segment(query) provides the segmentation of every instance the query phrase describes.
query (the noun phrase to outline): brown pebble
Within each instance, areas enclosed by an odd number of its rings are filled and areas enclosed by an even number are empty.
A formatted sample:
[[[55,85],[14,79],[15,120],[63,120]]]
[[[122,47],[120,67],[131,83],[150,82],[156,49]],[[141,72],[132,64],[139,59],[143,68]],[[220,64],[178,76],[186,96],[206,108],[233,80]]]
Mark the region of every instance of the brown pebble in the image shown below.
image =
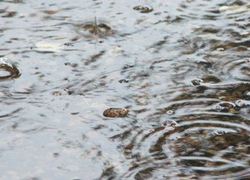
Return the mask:
[[[119,117],[126,117],[128,114],[129,110],[124,108],[108,108],[110,109],[106,109],[103,113],[104,116],[106,117],[110,117],[114,118]]]

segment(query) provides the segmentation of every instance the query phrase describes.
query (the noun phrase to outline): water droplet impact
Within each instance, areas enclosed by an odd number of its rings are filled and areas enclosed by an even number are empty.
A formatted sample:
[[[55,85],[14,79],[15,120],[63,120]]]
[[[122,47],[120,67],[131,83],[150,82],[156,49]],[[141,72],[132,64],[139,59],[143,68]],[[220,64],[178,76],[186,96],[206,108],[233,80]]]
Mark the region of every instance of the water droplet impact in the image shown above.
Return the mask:
[[[133,8],[133,9],[140,12],[141,13],[149,13],[153,11],[153,8],[149,6],[145,6],[140,5],[136,6]]]
[[[18,68],[13,64],[11,64],[7,63],[8,59],[4,58],[0,58],[0,80],[5,80],[12,79],[20,77],[21,74]]]

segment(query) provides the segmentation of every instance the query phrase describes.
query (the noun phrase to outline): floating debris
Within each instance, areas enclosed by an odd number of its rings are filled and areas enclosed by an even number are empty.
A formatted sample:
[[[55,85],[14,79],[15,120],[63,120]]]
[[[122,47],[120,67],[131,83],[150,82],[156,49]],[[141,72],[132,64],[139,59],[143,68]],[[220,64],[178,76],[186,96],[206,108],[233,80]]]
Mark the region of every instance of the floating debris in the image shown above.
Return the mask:
[[[149,6],[145,6],[140,5],[136,6],[133,8],[133,9],[140,12],[141,13],[149,13],[153,11],[153,8]]]
[[[103,113],[104,116],[107,117],[115,118],[118,117],[126,117],[128,114],[129,110],[125,108],[108,108],[110,109],[106,109]]]

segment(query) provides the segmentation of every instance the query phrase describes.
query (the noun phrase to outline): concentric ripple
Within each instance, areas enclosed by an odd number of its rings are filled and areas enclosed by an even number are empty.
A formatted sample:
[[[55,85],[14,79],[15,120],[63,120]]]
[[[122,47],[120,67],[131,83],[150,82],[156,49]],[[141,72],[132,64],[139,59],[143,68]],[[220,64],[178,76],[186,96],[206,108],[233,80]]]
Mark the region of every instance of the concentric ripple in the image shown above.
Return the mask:
[[[111,28],[111,26],[107,24],[108,23],[101,20],[97,20],[95,17],[94,21],[89,21],[82,24],[76,24],[75,27],[77,33],[87,38],[95,38],[93,37],[104,38],[112,35],[116,32]]]
[[[249,118],[241,116],[236,112],[236,104],[229,102],[224,102],[217,99],[212,99],[199,98],[195,99],[186,99],[174,101],[170,103],[164,108],[160,110],[152,116],[151,120],[157,121],[157,118],[160,122],[153,124],[152,128],[136,129],[136,133],[129,135],[130,142],[125,140],[125,155],[133,159],[131,165],[129,172],[125,173],[123,177],[145,178],[160,177],[164,178],[176,176],[188,178],[195,177],[218,177],[228,173],[228,178],[231,174],[238,173],[248,169],[250,163],[249,150],[250,141],[249,137],[250,133]],[[227,111],[221,111],[218,106],[229,109]],[[173,113],[168,113],[170,111]]]
[[[135,6],[133,9],[140,12],[141,13],[149,13],[153,11],[153,8],[149,6],[145,6],[144,4],[144,6],[138,5],[139,6]]]
[[[204,114],[188,115],[178,117],[176,129],[177,127],[178,131],[166,132],[160,139],[162,146],[159,146],[159,142],[153,149],[153,151],[159,151],[160,148],[164,151],[166,147],[174,151],[179,165],[188,167],[200,174],[204,173],[214,175],[221,175],[226,172],[228,173],[243,170],[249,166],[250,160],[247,154],[249,153],[249,140],[250,130],[248,122],[248,119],[241,118],[237,116],[231,116],[223,114],[212,115],[203,113]],[[166,146],[166,141],[170,141],[175,140],[170,146]]]

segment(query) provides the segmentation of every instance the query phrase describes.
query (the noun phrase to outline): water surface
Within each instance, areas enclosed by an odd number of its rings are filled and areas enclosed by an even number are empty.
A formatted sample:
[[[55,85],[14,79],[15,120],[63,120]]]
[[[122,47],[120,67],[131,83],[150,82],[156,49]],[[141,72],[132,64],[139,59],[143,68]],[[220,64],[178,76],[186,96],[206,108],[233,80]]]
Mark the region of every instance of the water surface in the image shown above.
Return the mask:
[[[7,69],[0,66],[0,143],[0,180],[53,179],[67,180],[72,179],[195,179],[247,179],[250,175],[250,33],[250,3],[246,0],[182,0],[170,1],[128,0],[112,1],[90,0],[82,2],[75,0],[68,1],[36,0],[0,0],[0,55],[2,64],[8,63],[20,71],[13,77]],[[103,116],[103,111],[109,107],[129,109],[129,115],[124,118],[109,118]]]

